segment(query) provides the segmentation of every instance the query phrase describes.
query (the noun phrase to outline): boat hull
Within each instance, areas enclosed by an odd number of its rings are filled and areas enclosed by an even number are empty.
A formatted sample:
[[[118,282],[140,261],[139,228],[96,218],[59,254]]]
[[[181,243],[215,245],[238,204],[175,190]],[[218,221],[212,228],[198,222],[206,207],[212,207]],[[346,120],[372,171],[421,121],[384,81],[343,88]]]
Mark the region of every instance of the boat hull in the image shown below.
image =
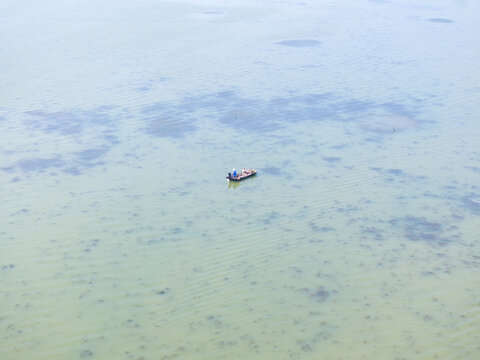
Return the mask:
[[[241,174],[236,176],[236,177],[231,176],[227,176],[227,179],[230,181],[234,181],[236,182],[244,180],[248,178],[256,175],[257,174],[257,170],[254,170],[245,174]]]

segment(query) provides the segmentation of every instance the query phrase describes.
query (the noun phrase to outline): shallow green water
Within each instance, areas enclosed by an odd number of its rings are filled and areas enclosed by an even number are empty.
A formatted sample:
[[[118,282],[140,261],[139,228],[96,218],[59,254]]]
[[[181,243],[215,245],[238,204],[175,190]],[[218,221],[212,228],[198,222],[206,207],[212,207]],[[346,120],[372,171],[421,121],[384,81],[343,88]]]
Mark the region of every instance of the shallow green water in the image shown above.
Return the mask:
[[[93,4],[7,1],[0,5],[2,55],[0,93],[1,166],[0,289],[0,359],[477,359],[480,352],[480,205],[479,80],[478,5],[468,1],[416,2],[366,1],[347,5],[325,2],[116,2],[102,1]],[[259,176],[237,184],[228,184],[224,177],[231,168],[255,167]]]

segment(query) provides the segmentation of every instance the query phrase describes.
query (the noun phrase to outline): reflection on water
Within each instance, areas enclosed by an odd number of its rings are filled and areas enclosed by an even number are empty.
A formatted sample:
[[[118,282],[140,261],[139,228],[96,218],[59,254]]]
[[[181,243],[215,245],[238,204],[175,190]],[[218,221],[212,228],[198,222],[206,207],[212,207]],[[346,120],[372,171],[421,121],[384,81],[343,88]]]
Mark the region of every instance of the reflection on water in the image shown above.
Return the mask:
[[[478,142],[476,66],[479,60],[477,3],[371,1],[352,4],[305,2],[289,3],[245,1],[242,5],[212,0],[208,2],[117,4],[101,1],[94,7],[66,4],[20,7],[10,0],[1,5],[0,29],[13,36],[2,40],[3,95],[0,105],[2,203],[0,235],[0,359],[7,359],[269,359],[367,359],[426,358],[476,359],[480,350],[479,266],[480,152]],[[239,182],[225,182],[226,170],[238,165],[259,168],[258,175]]]

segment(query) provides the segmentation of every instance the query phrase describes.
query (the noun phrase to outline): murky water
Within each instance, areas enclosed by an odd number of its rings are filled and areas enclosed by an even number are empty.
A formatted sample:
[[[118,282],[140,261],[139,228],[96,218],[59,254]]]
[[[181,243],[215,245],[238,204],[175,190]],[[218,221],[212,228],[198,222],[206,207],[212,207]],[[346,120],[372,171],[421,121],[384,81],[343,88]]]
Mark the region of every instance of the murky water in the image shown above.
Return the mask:
[[[477,359],[480,354],[480,146],[480,104],[480,6],[474,1],[363,1],[345,4],[329,1],[150,1],[42,2],[6,0],[0,4],[1,55],[0,110],[1,163],[0,292],[0,359]],[[239,184],[228,184],[224,177],[231,168],[256,167],[260,174]]]

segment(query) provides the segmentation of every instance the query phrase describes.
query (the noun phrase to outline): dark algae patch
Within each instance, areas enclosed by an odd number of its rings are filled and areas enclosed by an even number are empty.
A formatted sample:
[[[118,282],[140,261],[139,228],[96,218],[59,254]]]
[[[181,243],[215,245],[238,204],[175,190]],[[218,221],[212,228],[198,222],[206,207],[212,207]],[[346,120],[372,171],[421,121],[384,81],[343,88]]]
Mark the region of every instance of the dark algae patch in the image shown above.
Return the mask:
[[[425,241],[444,242],[440,237],[442,232],[442,225],[439,223],[429,221],[422,217],[407,216],[405,219],[406,221],[405,229],[406,237],[411,240],[415,241],[419,241],[421,240]]]
[[[57,133],[63,135],[76,135],[80,134],[88,129],[97,127],[102,127],[110,129],[115,125],[115,120],[109,113],[113,107],[103,106],[88,111],[80,110],[66,111],[50,112],[39,110],[25,112],[26,116],[25,123],[30,127],[48,133]]]
[[[48,169],[53,168],[60,168],[64,166],[65,162],[61,158],[57,157],[50,158],[32,158],[20,160],[15,164],[18,168],[24,172],[42,172]]]
[[[463,202],[466,208],[470,210],[472,212],[478,214],[480,214],[480,198],[474,195],[471,195],[464,198],[463,197]]]
[[[321,42],[316,40],[306,39],[298,39],[294,40],[286,40],[278,42],[277,43],[277,44],[292,47],[298,47],[296,48],[303,47],[315,47],[321,45]]]
[[[396,168],[386,168],[388,169],[377,167],[370,167],[371,170],[376,172],[380,174],[382,179],[388,182],[398,181],[401,182],[419,182],[426,180],[426,176],[422,175],[416,175],[409,173],[404,170]]]
[[[55,169],[71,175],[81,175],[85,169],[105,164],[98,160],[105,155],[114,145],[120,143],[116,135],[118,123],[118,117],[114,117],[112,107],[104,106],[89,110],[76,110],[51,112],[40,110],[23,112],[23,123],[32,139],[31,148],[10,150],[9,155],[36,152],[37,156],[17,160],[8,165],[0,169],[7,172],[21,171],[26,174],[42,173]],[[36,148],[39,142],[38,137],[45,138],[44,133],[52,138],[57,146],[55,153],[42,153]],[[74,148],[63,149],[64,144],[73,144]],[[55,171],[49,175],[58,175]]]
[[[378,241],[383,241],[384,239],[383,231],[380,229],[374,226],[364,226],[366,227],[362,227],[361,233],[363,238],[366,238],[367,236],[374,239]]]
[[[441,23],[453,23],[453,21],[449,19],[443,18],[430,18],[428,19],[430,22]]]
[[[209,10],[211,11],[207,11],[203,12],[203,14],[210,15],[223,15],[224,13],[223,11],[217,10]]]
[[[323,160],[331,164],[340,162],[341,158],[339,157],[323,157]]]
[[[87,149],[77,153],[79,159],[85,162],[89,162],[98,158],[104,155],[108,152],[109,149],[105,147],[101,147],[103,148],[99,148]]]
[[[169,288],[165,288],[160,290],[155,291],[156,294],[161,296],[166,295],[169,293],[170,289]]]
[[[263,220],[264,225],[265,224],[269,224],[275,221],[280,217],[280,213],[275,211],[271,211]]]
[[[161,137],[181,138],[188,134],[197,130],[197,126],[193,125],[195,108],[194,106],[182,107],[183,104],[173,105],[158,103],[143,109],[142,113],[147,124],[146,133],[154,136]]]
[[[455,226],[430,220],[424,217],[419,217],[410,215],[402,218],[394,219],[388,222],[395,227],[399,227],[403,228],[405,238],[412,241],[425,242],[434,245],[446,245],[460,238],[460,234],[456,232],[457,228]]]
[[[334,231],[334,228],[333,228],[329,226],[321,226],[313,222],[310,222],[309,225],[310,227],[313,231],[322,233]]]
[[[68,162],[61,157],[57,156],[46,158],[39,157],[37,158],[27,158],[18,161],[9,166],[0,168],[4,171],[12,172],[18,169],[26,174],[37,173],[42,173],[54,169],[74,175],[80,175],[83,169],[104,164],[104,162],[93,161],[98,159],[108,152],[109,147],[103,147],[105,148],[89,149],[75,153],[76,158]]]
[[[403,170],[399,169],[388,169],[387,172],[393,175],[398,176],[402,175],[404,174]]]
[[[324,302],[329,299],[330,295],[330,292],[326,290],[326,289],[322,287],[319,287],[315,289],[305,288],[301,289],[301,293],[302,292],[306,294],[312,299],[318,302]]]
[[[410,108],[403,104],[391,103],[380,103],[337,96],[331,93],[314,94],[316,93],[299,94],[293,93],[289,96],[275,97],[265,100],[241,95],[232,90],[218,92],[192,96],[187,96],[175,103],[157,103],[146,107],[141,110],[141,115],[146,123],[145,132],[153,136],[162,137],[182,138],[198,129],[196,123],[199,118],[207,116],[212,119],[216,119],[219,123],[244,132],[259,134],[271,133],[282,128],[286,125],[303,121],[329,121],[358,122],[359,117],[365,119],[359,123],[360,128],[379,134],[391,134],[394,128],[398,131],[418,125],[414,117],[417,113],[416,108]]]
[[[312,292],[310,296],[315,300],[318,302],[323,302],[327,300],[329,298],[330,294],[328,291],[321,287],[322,288],[319,288],[313,292]]]
[[[279,168],[274,166],[268,166],[270,167],[262,168],[262,173],[273,175],[281,175],[282,173],[282,169]]]
[[[94,354],[92,350],[88,349],[84,350],[80,353],[80,358],[83,359],[89,358],[93,356]]]

